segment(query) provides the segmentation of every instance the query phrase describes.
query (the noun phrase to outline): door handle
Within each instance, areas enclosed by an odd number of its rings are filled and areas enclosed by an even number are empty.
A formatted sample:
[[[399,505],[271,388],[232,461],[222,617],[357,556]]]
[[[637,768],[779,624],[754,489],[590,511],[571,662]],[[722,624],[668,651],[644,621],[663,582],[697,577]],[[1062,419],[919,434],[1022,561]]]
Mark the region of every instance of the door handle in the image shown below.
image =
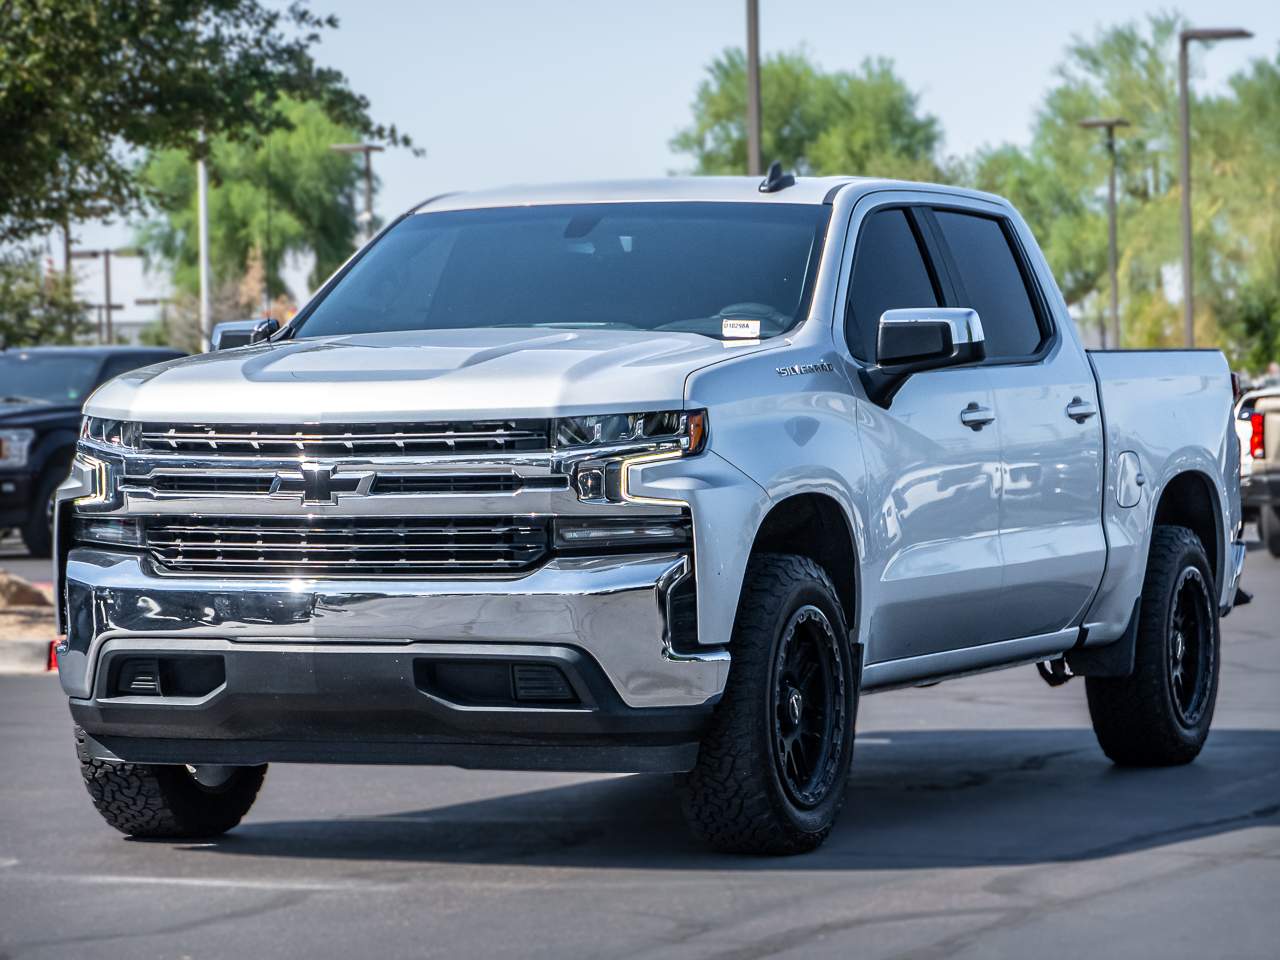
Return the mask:
[[[1097,414],[1097,409],[1094,403],[1084,400],[1077,396],[1066,407],[1066,416],[1078,423],[1083,423]]]
[[[971,402],[960,412],[960,419],[962,423],[975,431],[979,431],[995,420],[995,415],[991,409],[980,405],[976,402]]]

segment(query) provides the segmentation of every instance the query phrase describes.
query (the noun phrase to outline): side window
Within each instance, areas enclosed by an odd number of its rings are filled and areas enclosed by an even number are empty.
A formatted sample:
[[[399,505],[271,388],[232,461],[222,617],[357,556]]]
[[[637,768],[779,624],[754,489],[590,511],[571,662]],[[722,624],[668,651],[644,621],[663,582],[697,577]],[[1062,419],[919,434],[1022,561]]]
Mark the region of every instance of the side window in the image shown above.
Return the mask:
[[[997,219],[945,210],[934,210],[935,215],[958,273],[958,295],[965,301],[955,305],[970,307],[978,313],[984,330],[987,356],[994,359],[1026,357],[1035,353],[1043,341],[1044,335],[1021,269],[1002,224]]]
[[[860,360],[871,362],[875,359],[876,341],[879,319],[887,309],[940,306],[936,288],[905,210],[895,208],[875,212],[864,222],[858,238],[849,290],[845,324],[845,333],[851,353]]]

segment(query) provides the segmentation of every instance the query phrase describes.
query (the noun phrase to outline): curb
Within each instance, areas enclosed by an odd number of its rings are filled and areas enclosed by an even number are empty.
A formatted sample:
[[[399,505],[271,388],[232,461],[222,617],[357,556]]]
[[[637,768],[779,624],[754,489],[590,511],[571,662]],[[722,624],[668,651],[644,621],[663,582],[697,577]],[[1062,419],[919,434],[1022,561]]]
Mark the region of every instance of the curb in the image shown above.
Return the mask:
[[[0,640],[0,674],[42,674],[49,672],[50,652],[50,641],[46,639],[25,639],[21,640]]]

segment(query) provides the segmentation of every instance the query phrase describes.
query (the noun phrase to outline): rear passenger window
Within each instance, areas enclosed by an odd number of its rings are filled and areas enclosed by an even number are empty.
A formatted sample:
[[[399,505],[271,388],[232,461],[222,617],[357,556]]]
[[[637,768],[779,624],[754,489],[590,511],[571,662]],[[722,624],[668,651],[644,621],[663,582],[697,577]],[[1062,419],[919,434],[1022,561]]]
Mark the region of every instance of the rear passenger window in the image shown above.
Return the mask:
[[[1035,353],[1042,343],[1044,335],[1023,275],[1004,229],[997,219],[943,210],[934,210],[935,215],[959,274],[958,295],[962,300],[956,306],[966,306],[977,311],[984,330],[987,356],[994,359],[1026,357]]]
[[[900,208],[877,211],[865,221],[857,241],[845,321],[845,333],[851,353],[860,360],[874,363],[879,319],[886,310],[901,308],[935,307],[940,305],[936,289],[905,211]]]

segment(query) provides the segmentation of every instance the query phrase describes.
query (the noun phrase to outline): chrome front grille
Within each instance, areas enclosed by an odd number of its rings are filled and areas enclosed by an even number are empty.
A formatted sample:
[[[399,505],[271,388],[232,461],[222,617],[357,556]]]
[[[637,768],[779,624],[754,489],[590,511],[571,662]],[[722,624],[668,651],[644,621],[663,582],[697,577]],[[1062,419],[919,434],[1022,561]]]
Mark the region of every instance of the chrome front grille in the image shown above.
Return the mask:
[[[528,490],[567,490],[570,482],[566,475],[525,475],[509,472],[419,473],[400,471],[375,472],[367,492],[371,496],[440,496],[512,494]],[[193,468],[181,470],[159,470],[147,475],[127,475],[122,478],[122,488],[131,494],[162,498],[199,497],[265,497],[296,498],[289,490],[280,488],[277,471],[249,468],[234,471],[222,469],[212,473]],[[340,469],[335,476],[342,477],[349,475]]]
[[[270,456],[306,459],[351,456],[438,456],[540,452],[550,450],[550,422],[542,418],[408,423],[322,424],[283,425],[277,424],[205,424],[143,423],[138,438],[139,449],[147,452],[239,456]]]
[[[296,577],[369,577],[519,573],[539,563],[549,551],[549,523],[545,518],[524,516],[476,517],[329,518],[325,517],[183,517],[147,517],[143,527],[144,543],[153,560],[166,572],[206,575]]]

